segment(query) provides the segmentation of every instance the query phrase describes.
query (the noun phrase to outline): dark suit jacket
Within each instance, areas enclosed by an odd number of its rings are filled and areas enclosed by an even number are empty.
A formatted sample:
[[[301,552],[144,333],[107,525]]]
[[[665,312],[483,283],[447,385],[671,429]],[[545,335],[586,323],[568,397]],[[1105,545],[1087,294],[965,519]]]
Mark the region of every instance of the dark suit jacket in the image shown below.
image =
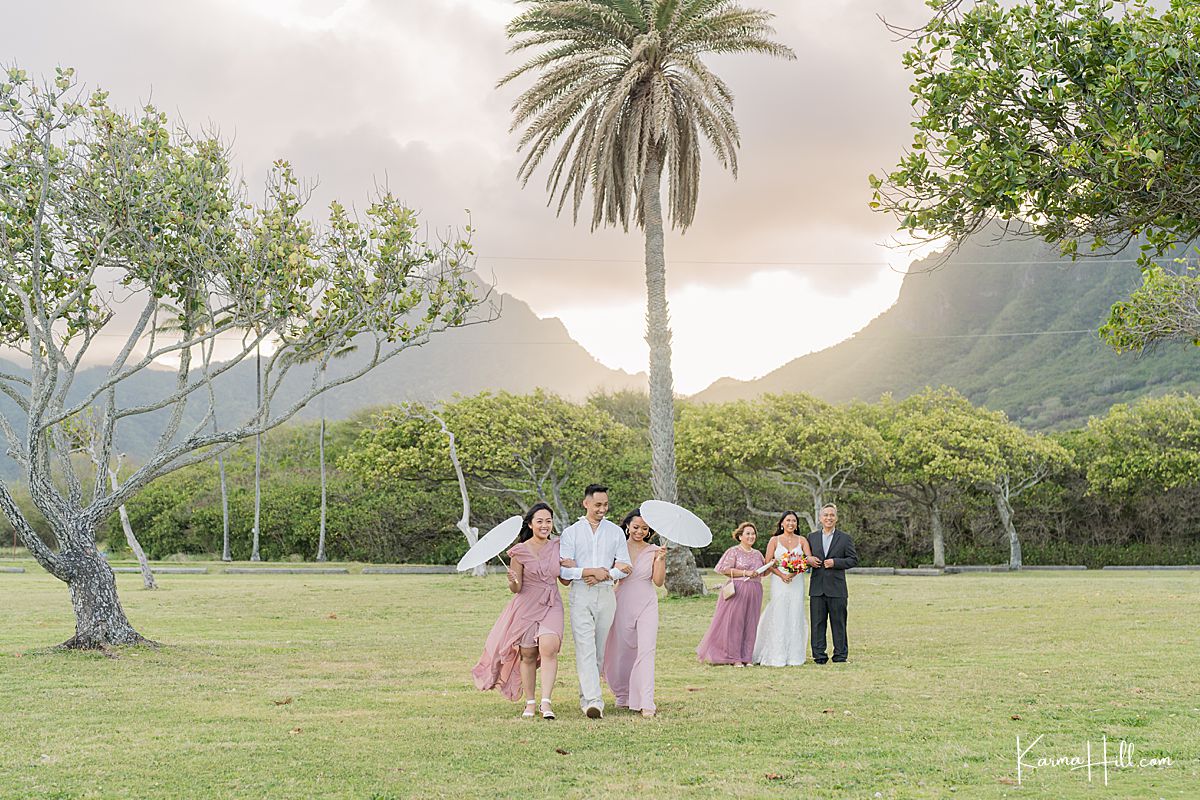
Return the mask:
[[[811,569],[809,581],[809,596],[848,597],[847,583],[844,571],[858,565],[858,559],[851,537],[842,531],[835,529],[828,554],[824,552],[822,531],[818,530],[809,534],[808,540],[812,554],[822,561],[831,557],[834,562],[833,568],[820,567]]]

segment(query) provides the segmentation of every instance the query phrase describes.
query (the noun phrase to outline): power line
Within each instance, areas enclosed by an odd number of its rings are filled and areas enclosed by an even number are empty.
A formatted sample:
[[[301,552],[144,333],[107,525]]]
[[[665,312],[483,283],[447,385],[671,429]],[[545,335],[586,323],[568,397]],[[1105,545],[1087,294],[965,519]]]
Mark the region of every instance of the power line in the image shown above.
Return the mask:
[[[865,261],[775,261],[753,260],[700,260],[668,258],[668,263],[680,264],[731,266],[774,266],[829,267],[854,266],[892,268],[887,262]],[[1074,262],[1067,260],[989,261],[951,261],[946,266],[1053,266],[1073,267],[1088,264],[1137,264],[1138,259],[1102,259],[1086,257]],[[476,255],[478,260],[507,261],[598,263],[615,264],[643,264],[643,260],[636,259],[538,256],[510,256]],[[914,272],[924,272],[919,269]]]

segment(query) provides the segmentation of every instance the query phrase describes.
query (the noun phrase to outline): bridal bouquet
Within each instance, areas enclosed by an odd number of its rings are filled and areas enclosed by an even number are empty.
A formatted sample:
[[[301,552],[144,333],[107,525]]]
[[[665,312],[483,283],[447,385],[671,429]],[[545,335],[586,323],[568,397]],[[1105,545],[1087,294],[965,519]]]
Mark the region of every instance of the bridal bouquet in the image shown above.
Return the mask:
[[[781,570],[790,574],[799,574],[808,571],[808,565],[802,552],[788,553],[778,559],[778,565]]]

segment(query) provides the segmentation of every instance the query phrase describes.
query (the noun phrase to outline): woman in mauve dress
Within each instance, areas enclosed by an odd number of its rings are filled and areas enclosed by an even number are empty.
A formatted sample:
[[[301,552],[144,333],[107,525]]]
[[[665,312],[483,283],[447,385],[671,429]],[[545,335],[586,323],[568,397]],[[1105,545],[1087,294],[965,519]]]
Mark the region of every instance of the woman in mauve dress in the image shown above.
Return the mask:
[[[661,587],[665,580],[665,548],[651,544],[646,540],[654,533],[637,509],[625,517],[621,525],[626,534],[632,566],[631,574],[618,583],[614,620],[606,643],[602,674],[615,697],[617,706],[640,712],[643,717],[655,717],[654,688],[655,659],[658,627],[658,597],[656,587]]]
[[[483,653],[472,671],[475,684],[480,690],[498,688],[503,696],[514,701],[524,696],[525,704],[522,717],[534,718],[536,675],[539,665],[542,672],[542,690],[540,712],[544,719],[555,719],[551,698],[557,674],[559,652],[564,631],[564,610],[557,584],[560,566],[559,540],[550,536],[553,531],[553,514],[548,504],[538,503],[525,515],[517,543],[508,552],[511,561],[508,576],[509,589],[514,595],[493,626],[487,638]]]
[[[757,533],[753,524],[746,522],[740,524],[733,534],[738,543],[724,553],[715,568],[717,572],[730,578],[735,585],[735,593],[730,598],[720,597],[710,627],[697,648],[699,661],[714,664],[731,664],[738,667],[747,666],[752,661],[758,620],[762,605],[763,593],[760,574],[756,572],[765,563],[763,555],[753,548]]]

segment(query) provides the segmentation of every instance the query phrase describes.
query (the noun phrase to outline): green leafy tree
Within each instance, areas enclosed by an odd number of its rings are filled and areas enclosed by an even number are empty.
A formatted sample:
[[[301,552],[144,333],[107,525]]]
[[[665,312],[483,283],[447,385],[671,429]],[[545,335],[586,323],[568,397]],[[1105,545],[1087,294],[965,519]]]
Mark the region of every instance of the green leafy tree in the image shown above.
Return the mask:
[[[743,7],[733,0],[521,0],[528,7],[507,26],[513,52],[539,51],[500,82],[501,86],[532,73],[534,83],[513,104],[513,129],[524,128],[519,147],[527,153],[518,173],[526,184],[546,156],[558,146],[549,170],[547,189],[559,212],[570,203],[575,220],[591,186],[592,228],[617,224],[628,230],[631,218],[644,230],[647,297],[647,341],[650,351],[650,425],[655,498],[677,501],[670,329],[667,299],[661,185],[666,174],[671,225],[684,230],[693,222],[699,190],[702,144],[706,140],[720,162],[736,175],[739,132],[733,113],[733,91],[700,60],[706,54],[752,52],[794,59],[792,50],[771,40],[770,13]],[[679,594],[698,594],[704,591],[691,552],[674,546],[668,554],[668,591]]]
[[[898,403],[886,396],[876,409],[877,423],[887,439],[892,465],[884,481],[893,492],[924,509],[929,515],[933,538],[934,566],[945,567],[945,547],[942,508],[952,492],[975,487],[987,493],[994,505],[1009,543],[1009,568],[1022,568],[1021,544],[1014,520],[1013,501],[1071,464],[1070,454],[1061,444],[1047,436],[1027,433],[1001,413],[977,407],[952,388],[944,387],[936,390],[929,388]]]
[[[1140,352],[1164,342],[1179,341],[1200,345],[1200,283],[1194,266],[1188,265],[1184,259],[1177,259],[1169,265],[1155,264],[1143,265],[1143,284],[1133,291],[1129,298],[1113,305],[1108,319],[1101,329],[1102,336],[1119,352],[1129,351]]]
[[[1071,465],[1070,452],[1051,437],[1027,432],[1007,419],[1003,413],[976,409],[985,421],[991,423],[989,438],[998,452],[989,474],[980,486],[991,496],[1009,542],[1009,569],[1018,570],[1023,566],[1021,543],[1014,521],[1013,501]]]
[[[1155,264],[1176,245],[1200,238],[1200,146],[1194,132],[1200,125],[1200,60],[1195,42],[1200,4],[1177,1],[1159,11],[1143,0],[1027,0],[1015,4],[996,0],[933,0],[934,19],[912,34],[913,45],[903,60],[913,75],[912,90],[918,115],[911,149],[892,172],[870,181],[875,190],[871,206],[896,214],[901,227],[915,237],[959,242],[999,220],[1007,231],[1044,238],[1074,257],[1084,247],[1109,252],[1141,240],[1144,284],[1128,302],[1117,304],[1100,333],[1120,351],[1170,339],[1198,340],[1200,312],[1194,302],[1177,302],[1200,295],[1196,273]]]
[[[644,391],[627,389],[614,391],[600,391],[588,396],[587,404],[608,414],[621,424],[642,434],[646,443],[650,445],[650,406],[649,395]],[[676,407],[676,415],[678,418],[678,407]]]
[[[802,511],[812,529],[816,529],[819,512],[827,500],[865,472],[879,470],[886,460],[884,441],[880,434],[848,411],[803,394],[770,395],[755,401],[684,406],[679,427],[680,455],[690,468],[713,470],[722,473],[742,486],[748,511],[772,517],[782,512],[758,509],[749,480],[761,476],[788,494],[803,491],[811,513]]]
[[[457,481],[447,431],[453,432],[458,468],[472,488],[507,500],[523,512],[539,501],[549,503],[555,512],[555,523],[559,531],[581,514],[579,503],[584,485],[597,481],[612,482],[612,466],[619,453],[638,447],[638,435],[595,408],[577,405],[539,389],[532,395],[482,393],[445,404],[434,414],[419,406],[402,406],[380,413],[375,427],[364,432],[353,452],[343,459],[343,465],[368,479]]]
[[[1124,499],[1153,494],[1200,482],[1200,398],[1189,395],[1168,395],[1156,398],[1145,398],[1133,404],[1115,404],[1105,416],[1092,418],[1078,444],[1081,466],[1085,466],[1089,492],[1095,494],[1107,493]]]
[[[281,424],[322,392],[353,379],[448,327],[466,324],[477,301],[469,273],[467,241],[432,244],[421,241],[416,214],[385,193],[369,205],[361,221],[334,203],[323,232],[307,219],[300,185],[286,161],[277,163],[269,178],[265,203],[256,206],[232,177],[222,142],[171,128],[165,115],[149,106],[133,117],[111,109],[103,91],[83,96],[68,68],[41,84],[14,67],[0,87],[0,344],[16,354],[28,371],[0,374],[0,388],[16,410],[0,414],[0,434],[58,544],[54,549],[37,536],[4,481],[0,482],[0,508],[39,563],[68,586],[76,617],[76,635],[65,645],[90,649],[144,642],[121,607],[113,574],[95,546],[98,525],[152,481]],[[114,486],[101,468],[86,488],[70,459],[70,422],[90,410],[96,422],[95,462],[111,463],[114,435],[124,419],[161,412],[163,427],[151,454]],[[255,353],[265,343],[263,396],[248,416],[211,431],[220,377]],[[120,390],[130,378],[169,358],[177,362],[172,386],[161,396],[132,398]],[[73,393],[79,368],[101,335],[122,337],[116,354],[99,382]],[[316,373],[333,354],[357,336],[368,356],[361,365],[332,383],[316,381]],[[297,400],[274,404],[282,380],[303,370],[289,354],[324,352]],[[131,326],[118,331],[102,287],[115,278],[122,294],[143,305]],[[234,351],[214,360],[217,338],[237,343]],[[179,334],[162,333],[165,316],[173,315]],[[201,410],[199,423],[185,422],[188,407]]]
[[[994,430],[994,421],[982,417],[966,398],[950,387],[929,388],[898,403],[886,396],[878,408],[878,425],[886,441],[891,463],[884,481],[890,491],[924,510],[929,516],[932,538],[934,567],[945,567],[945,539],[942,512],[952,493],[964,487],[991,483],[996,473],[996,466],[1001,460],[1000,448],[990,435]]]

